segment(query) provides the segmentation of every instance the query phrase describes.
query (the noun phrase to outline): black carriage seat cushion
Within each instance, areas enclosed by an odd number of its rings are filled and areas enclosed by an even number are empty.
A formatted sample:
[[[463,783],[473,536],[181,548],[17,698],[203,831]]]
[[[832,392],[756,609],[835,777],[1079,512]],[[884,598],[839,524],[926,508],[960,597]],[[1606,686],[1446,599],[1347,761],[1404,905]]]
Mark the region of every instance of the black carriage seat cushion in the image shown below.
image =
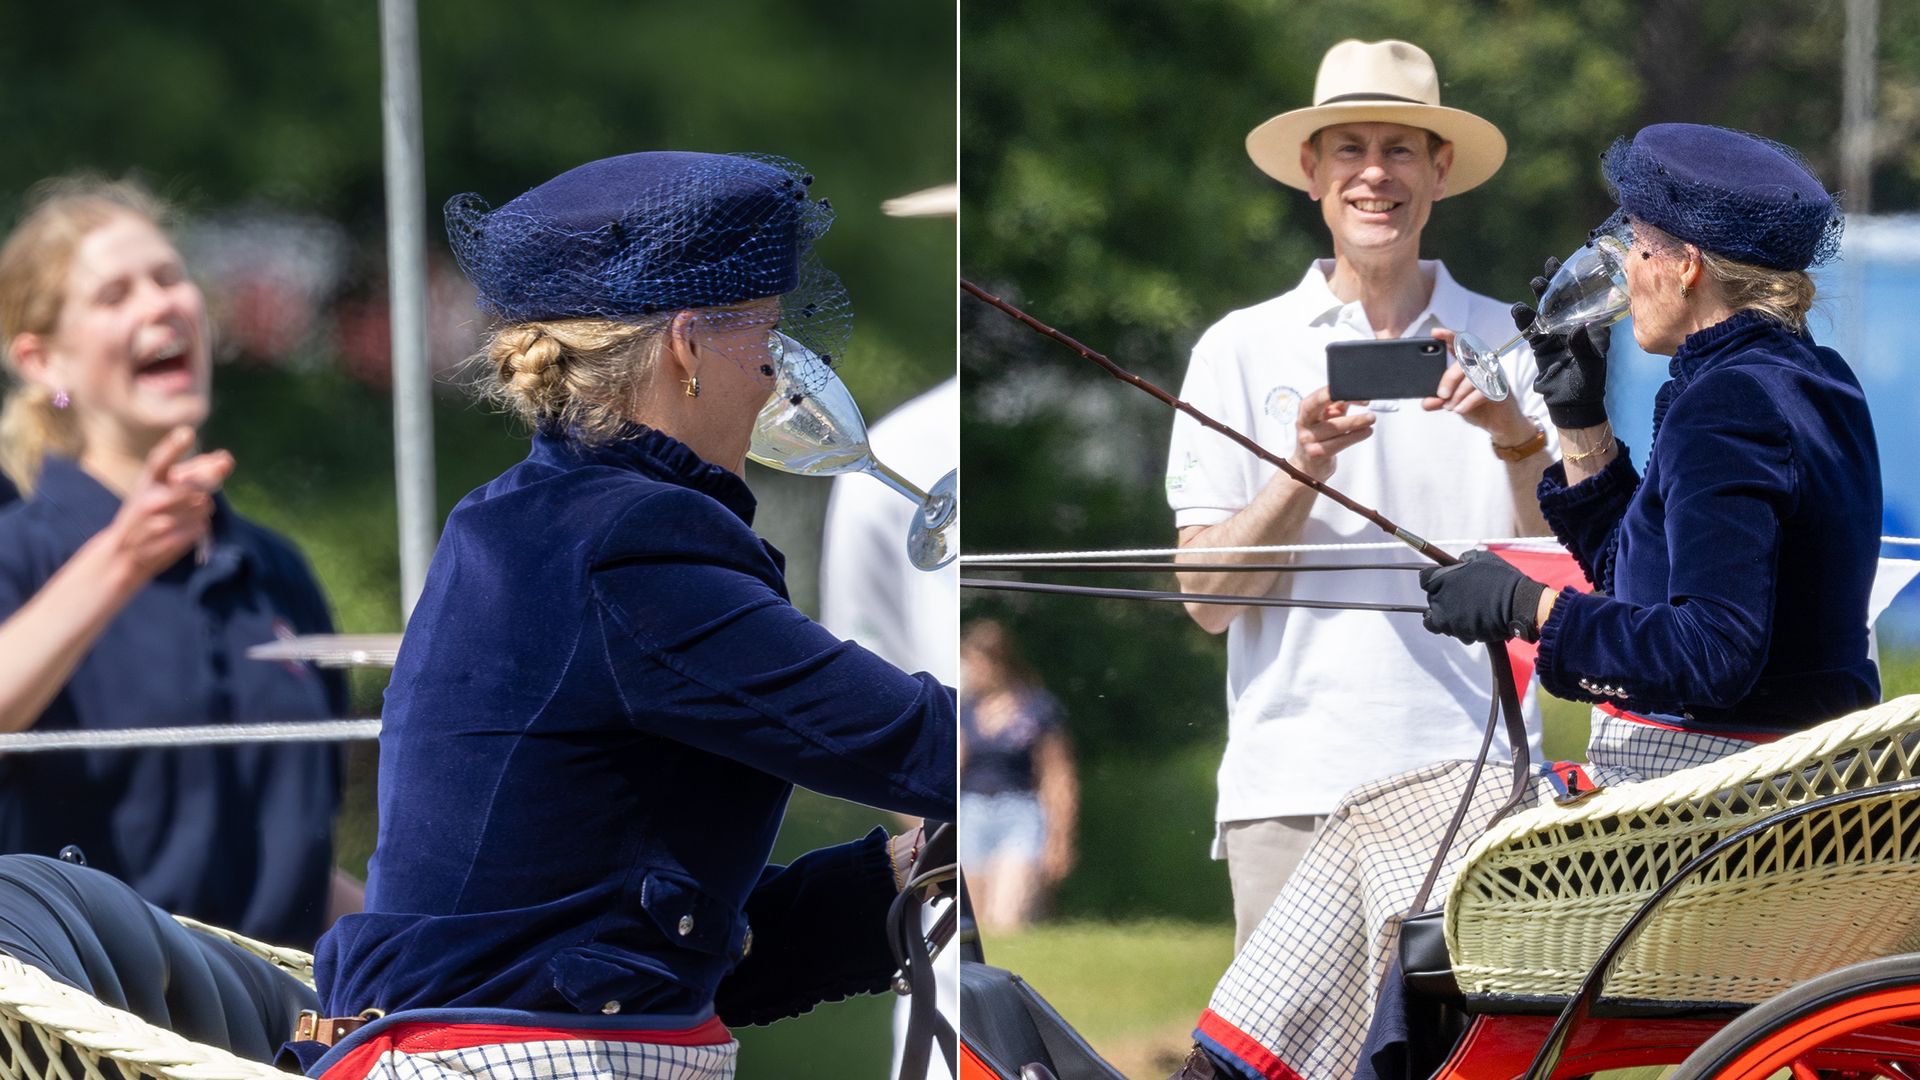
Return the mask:
[[[291,1033],[299,1011],[318,1007],[313,991],[267,961],[221,939],[187,929],[109,874],[39,856],[0,854],[0,951],[102,1001],[193,1041],[223,1048],[241,1057],[269,1064]]]
[[[1019,1077],[1021,1068],[1034,1063],[1044,1066],[1060,1080],[1125,1080],[1029,984],[1007,970],[963,960],[961,964],[961,1025],[966,1042],[1009,1080]]]

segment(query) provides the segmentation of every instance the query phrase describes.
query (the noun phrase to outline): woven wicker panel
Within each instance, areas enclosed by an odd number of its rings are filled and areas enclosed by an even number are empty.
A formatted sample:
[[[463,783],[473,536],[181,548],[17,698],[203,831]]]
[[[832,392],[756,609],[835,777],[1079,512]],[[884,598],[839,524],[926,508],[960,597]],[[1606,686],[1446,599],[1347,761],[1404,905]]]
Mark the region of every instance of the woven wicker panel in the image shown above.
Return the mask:
[[[1499,823],[1473,844],[1447,898],[1446,935],[1460,987],[1470,996],[1568,997],[1622,925],[1674,871],[1727,834],[1783,808],[1920,774],[1920,695],[1905,697],[1731,757],[1649,782],[1604,791],[1573,807],[1542,806]],[[1733,1004],[1756,1003],[1804,979],[1857,961],[1920,949],[1920,797],[1871,800],[1794,822],[1730,853],[1670,897],[1617,965],[1604,993],[1608,999]]]
[[[0,956],[0,1077],[27,1080],[287,1080],[287,1075],[263,1064],[247,1061],[223,1050],[190,1041],[121,1010],[112,1009],[88,995],[53,981],[41,972],[10,957]]]

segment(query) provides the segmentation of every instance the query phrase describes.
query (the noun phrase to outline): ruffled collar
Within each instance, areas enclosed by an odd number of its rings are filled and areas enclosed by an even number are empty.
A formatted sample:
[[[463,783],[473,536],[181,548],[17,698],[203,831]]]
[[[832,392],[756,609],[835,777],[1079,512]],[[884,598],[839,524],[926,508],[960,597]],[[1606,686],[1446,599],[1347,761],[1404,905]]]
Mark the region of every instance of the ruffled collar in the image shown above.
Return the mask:
[[[1716,359],[1736,349],[1747,340],[1759,334],[1772,333],[1793,334],[1770,318],[1751,310],[1742,310],[1721,322],[1695,332],[1687,337],[1673,355],[1670,364],[1670,377],[1677,379],[1690,379],[1712,364]]]
[[[715,499],[751,527],[757,502],[743,479],[731,471],[703,459],[687,445],[661,431],[632,423],[610,442],[588,444],[570,432],[547,428],[534,436],[534,456],[569,464],[599,464],[630,469],[651,478],[698,491]]]

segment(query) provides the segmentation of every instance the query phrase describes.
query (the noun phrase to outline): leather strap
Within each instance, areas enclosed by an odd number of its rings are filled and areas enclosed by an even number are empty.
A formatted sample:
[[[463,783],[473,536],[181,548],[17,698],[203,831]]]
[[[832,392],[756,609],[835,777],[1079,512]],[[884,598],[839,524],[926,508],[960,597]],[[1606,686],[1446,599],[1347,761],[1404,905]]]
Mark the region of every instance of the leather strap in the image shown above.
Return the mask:
[[[1543,428],[1536,424],[1533,435],[1520,443],[1510,446],[1492,445],[1492,452],[1503,461],[1511,463],[1521,462],[1538,453],[1546,447],[1547,437]]]
[[[1513,758],[1513,779],[1509,797],[1482,829],[1490,828],[1518,806],[1524,798],[1531,774],[1530,749],[1520,708],[1515,678],[1504,641],[1489,644],[1490,664],[1493,670],[1495,695],[1484,727],[1482,744],[1465,789],[1440,843],[1434,854],[1423,882],[1407,912],[1409,916],[1424,912],[1448,853],[1470,808],[1483,770],[1490,756],[1495,716],[1499,715],[1503,720]]]
[[[298,1015],[292,1041],[299,1042],[309,1041],[332,1047],[363,1026],[386,1015],[382,1010],[368,1009],[355,1017],[321,1018],[315,1010],[302,1010]]]

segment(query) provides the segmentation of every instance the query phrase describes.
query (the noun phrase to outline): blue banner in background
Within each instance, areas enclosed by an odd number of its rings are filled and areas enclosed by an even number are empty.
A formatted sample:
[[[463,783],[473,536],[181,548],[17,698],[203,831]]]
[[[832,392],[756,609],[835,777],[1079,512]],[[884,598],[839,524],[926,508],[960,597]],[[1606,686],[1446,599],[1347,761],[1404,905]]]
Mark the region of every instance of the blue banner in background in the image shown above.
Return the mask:
[[[1880,450],[1885,500],[1882,534],[1893,537],[1920,537],[1920,214],[1889,217],[1848,219],[1841,258],[1815,272],[1817,300],[1809,325],[1815,340],[1841,352],[1865,388]],[[1609,356],[1608,407],[1617,436],[1631,447],[1636,463],[1644,462],[1649,441],[1655,392],[1668,378],[1667,358],[1647,355],[1635,345],[1629,322],[1616,327]],[[1920,586],[1907,587],[1877,624],[1882,646],[1920,647]],[[1882,556],[1920,559],[1920,546],[1884,545]]]

